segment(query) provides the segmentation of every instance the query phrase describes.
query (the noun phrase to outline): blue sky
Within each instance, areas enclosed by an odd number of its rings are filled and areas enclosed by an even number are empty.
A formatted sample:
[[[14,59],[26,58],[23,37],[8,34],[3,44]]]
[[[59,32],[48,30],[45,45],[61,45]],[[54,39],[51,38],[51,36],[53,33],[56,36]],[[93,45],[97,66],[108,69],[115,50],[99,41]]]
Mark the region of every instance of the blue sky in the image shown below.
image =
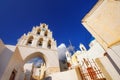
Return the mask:
[[[95,4],[98,0],[0,0],[0,37],[3,41],[6,44],[10,44],[14,45],[17,43],[17,39],[21,37],[23,34],[24,33],[28,33],[26,32],[31,31],[32,27],[40,24],[41,23],[45,23],[49,25],[49,28],[52,32],[53,30],[53,36],[56,41],[57,39],[57,45],[61,45],[59,44],[64,43],[68,46],[69,44],[69,40],[71,41],[73,46],[75,46],[75,50],[79,48],[79,44],[82,43],[88,48],[88,45],[92,38],[92,37],[88,31],[82,26],[81,21],[82,19],[89,11]]]

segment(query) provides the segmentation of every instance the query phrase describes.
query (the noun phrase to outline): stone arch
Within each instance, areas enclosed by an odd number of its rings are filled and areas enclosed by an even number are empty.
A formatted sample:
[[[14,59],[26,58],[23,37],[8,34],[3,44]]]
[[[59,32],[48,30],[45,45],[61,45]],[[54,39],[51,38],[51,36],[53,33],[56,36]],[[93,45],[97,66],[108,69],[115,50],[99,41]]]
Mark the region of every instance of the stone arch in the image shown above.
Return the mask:
[[[25,63],[31,59],[37,57],[38,57],[42,58],[45,63],[45,66],[47,66],[47,59],[45,55],[43,53],[39,52],[33,52],[35,53],[31,53],[31,54],[26,56],[24,60],[24,64]]]
[[[20,74],[18,75],[20,79],[23,75],[24,77],[24,68],[23,68],[25,64],[26,63],[28,63],[26,62],[33,58],[39,57],[43,59],[45,64],[45,68],[44,71],[45,69],[44,73],[45,71],[45,76],[49,75],[50,74],[55,72],[59,72],[60,68],[59,70],[59,64],[57,52],[56,50],[50,50],[42,48],[35,48],[31,47],[33,48],[29,47],[18,46],[18,53],[20,53],[21,59],[21,64],[19,66],[21,70],[20,69]]]
[[[47,62],[48,64],[46,56],[44,56],[46,55],[40,52],[34,52],[29,54],[23,59],[23,66],[22,66],[25,72],[24,74],[24,76],[25,74],[24,79],[30,80],[31,79],[37,79],[40,75],[43,79],[46,74]],[[35,64],[32,65],[32,67],[31,71],[28,71],[28,70],[24,68],[24,65],[30,60],[34,58],[37,58],[35,57],[39,57],[43,60],[44,64],[42,64],[38,67],[39,66],[35,67]],[[37,69],[35,68],[39,69],[41,71],[43,72],[38,74],[40,74],[39,76],[37,75],[38,76],[33,75],[37,73],[32,72],[35,70],[33,69]],[[44,68],[43,69],[43,67],[44,67]],[[29,76],[29,77],[28,78],[28,76]],[[38,71],[38,70],[37,70],[37,71]]]

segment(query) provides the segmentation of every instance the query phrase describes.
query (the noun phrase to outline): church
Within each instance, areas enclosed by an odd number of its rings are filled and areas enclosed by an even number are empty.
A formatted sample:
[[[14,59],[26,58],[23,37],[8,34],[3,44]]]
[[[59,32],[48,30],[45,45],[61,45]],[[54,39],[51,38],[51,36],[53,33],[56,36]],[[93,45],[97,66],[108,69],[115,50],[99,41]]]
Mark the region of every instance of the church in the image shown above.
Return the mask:
[[[97,4],[96,4],[90,12],[83,18],[81,23],[83,24],[86,29],[90,32],[95,39],[89,43],[90,48],[88,51],[83,44],[80,44],[80,50],[78,50],[72,55],[71,56],[69,51],[65,52],[66,59],[64,61],[60,61],[59,59],[56,40],[54,40],[52,31],[50,31],[47,24],[43,23],[42,23],[38,26],[33,27],[31,31],[26,34],[23,34],[18,40],[17,44],[15,45],[6,45],[1,39],[0,42],[0,80],[119,80],[120,78],[120,35],[120,14],[119,16],[120,10],[120,1],[118,0],[98,0]]]
[[[3,63],[2,62],[1,69],[4,73],[2,73],[1,78],[1,79],[6,80],[14,80],[14,77],[17,80],[19,80],[19,77],[22,78],[22,76],[26,76],[24,74],[24,64],[31,59],[37,57],[39,57],[43,59],[44,63],[43,62],[45,69],[46,75],[60,71],[59,66],[59,64],[57,52],[56,42],[52,37],[52,32],[49,30],[47,25],[45,24],[41,24],[40,26],[34,27],[33,28],[31,32],[28,32],[28,34],[24,34],[19,40],[16,46],[6,45],[3,44],[1,40],[1,49],[0,51],[2,52],[0,58],[2,61],[6,61]],[[5,57],[6,55],[7,57],[7,58]],[[23,80],[25,79],[20,79]]]

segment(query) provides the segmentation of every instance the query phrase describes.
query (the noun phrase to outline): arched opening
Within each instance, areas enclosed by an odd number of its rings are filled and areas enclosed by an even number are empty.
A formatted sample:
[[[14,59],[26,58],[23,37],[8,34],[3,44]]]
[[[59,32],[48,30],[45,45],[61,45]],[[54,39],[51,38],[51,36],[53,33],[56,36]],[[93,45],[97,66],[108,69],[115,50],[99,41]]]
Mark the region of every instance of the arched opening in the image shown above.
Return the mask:
[[[17,71],[14,69],[11,74],[9,80],[15,80],[15,78]]]
[[[28,40],[26,45],[31,46],[33,41],[33,36],[30,36]]]
[[[26,80],[40,80],[44,78],[45,74],[46,64],[46,60],[45,56],[41,53],[39,52],[35,52],[37,53],[34,53],[28,56],[27,57],[24,61],[24,67],[23,65],[25,77],[23,78]]]
[[[43,38],[40,38],[38,41],[37,45],[38,47],[42,47],[43,43]]]
[[[44,29],[46,24],[41,25],[43,26]]]
[[[42,24],[42,31],[45,31],[46,30],[46,26],[45,28],[46,24]]]
[[[41,30],[40,27],[37,31],[37,35],[40,35]]]
[[[82,51],[86,51],[86,49],[84,45],[83,44],[79,44],[81,45],[79,46],[81,50]]]
[[[47,48],[51,49],[51,40],[49,40],[47,46]]]
[[[46,30],[44,34],[45,37],[49,36],[48,35],[48,31]]]

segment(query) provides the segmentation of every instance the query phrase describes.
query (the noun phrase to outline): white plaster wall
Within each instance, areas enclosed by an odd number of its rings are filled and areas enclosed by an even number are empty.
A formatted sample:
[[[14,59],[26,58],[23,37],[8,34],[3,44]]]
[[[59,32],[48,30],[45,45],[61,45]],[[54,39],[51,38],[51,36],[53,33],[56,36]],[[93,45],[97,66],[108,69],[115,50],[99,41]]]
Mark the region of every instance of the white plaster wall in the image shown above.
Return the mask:
[[[107,57],[101,57],[103,58],[99,58],[99,59],[104,67],[107,71],[111,77],[112,79],[113,80],[119,80],[120,78],[120,76],[117,72],[114,67],[111,63]]]
[[[86,28],[86,30],[87,28],[90,33],[91,31],[91,33],[99,42],[105,49],[109,47],[119,41],[120,41],[120,14],[119,16],[120,12],[120,1],[118,0],[99,0],[98,4],[96,4],[96,5],[85,17],[82,21],[83,21],[82,23]]]
[[[52,80],[82,80],[80,77],[80,75],[78,75],[75,69],[72,69],[72,70],[61,72],[55,73],[50,75],[51,78],[52,76]]]
[[[96,41],[93,45],[92,47],[89,47],[91,48],[87,51],[88,57],[89,58],[93,58],[94,59],[99,57],[103,57],[105,52],[105,51],[100,44]]]
[[[18,72],[17,73],[15,79],[15,80],[19,80],[19,76],[20,76],[23,70],[22,71],[23,63],[22,59],[17,48],[16,49],[14,53],[13,54],[13,51],[11,55],[8,56],[8,53],[9,55],[10,53],[10,51],[6,50],[4,50],[9,52],[7,52],[7,56],[5,56],[5,60],[7,60],[8,64],[7,62],[7,65],[4,66],[6,66],[4,72],[1,74],[3,74],[1,78],[1,80],[9,80],[11,74],[14,69]],[[10,57],[8,58],[6,57]],[[3,58],[2,61],[3,60],[4,60]],[[9,59],[9,60],[8,61],[8,59]],[[3,61],[3,62],[4,62],[4,61]]]
[[[9,50],[11,49],[5,48],[4,49],[0,55],[0,80],[3,74],[6,69],[6,67],[7,67],[10,60],[13,54],[13,51]]]
[[[113,61],[114,61],[115,65],[117,65],[117,66],[119,69],[120,72],[120,44],[117,44],[115,45],[110,48],[108,48],[107,52]]]
[[[0,54],[1,54],[5,47],[5,46],[0,38]]]
[[[90,47],[88,51],[82,52],[77,51],[79,52],[75,52],[80,55],[77,55],[77,57],[80,63],[83,59],[84,58],[95,59],[96,58],[103,57],[105,52],[105,51],[102,47],[97,41],[93,40],[92,43],[93,43],[91,47]],[[91,43],[90,42],[90,44],[91,44]]]
[[[106,51],[108,55],[107,54],[107,58],[100,58],[103,65],[109,73],[110,75],[113,79],[114,80],[119,80],[120,78],[120,42],[119,44],[120,40],[120,1],[118,0],[99,0],[95,7],[86,15],[82,21],[83,21],[82,23],[95,38],[102,46]]]
[[[24,63],[24,69],[26,73],[27,69],[30,73],[31,72],[33,64],[34,63],[26,63],[25,65]]]
[[[17,46],[11,45],[5,45],[8,49],[14,52],[16,47]]]
[[[34,68],[33,71],[33,75],[36,76],[40,76],[40,68]]]
[[[25,64],[24,65],[24,72],[27,80],[30,80],[32,73],[33,63],[27,63]]]
[[[37,52],[41,52],[39,53],[43,54],[47,64],[47,67],[59,67],[59,62],[58,58],[59,60],[58,55],[56,50],[53,50],[45,49],[41,48],[43,49],[39,48],[25,47],[19,47],[21,46],[18,47],[21,55],[24,61],[27,57],[28,56]],[[54,61],[54,62],[53,63],[53,61]]]

